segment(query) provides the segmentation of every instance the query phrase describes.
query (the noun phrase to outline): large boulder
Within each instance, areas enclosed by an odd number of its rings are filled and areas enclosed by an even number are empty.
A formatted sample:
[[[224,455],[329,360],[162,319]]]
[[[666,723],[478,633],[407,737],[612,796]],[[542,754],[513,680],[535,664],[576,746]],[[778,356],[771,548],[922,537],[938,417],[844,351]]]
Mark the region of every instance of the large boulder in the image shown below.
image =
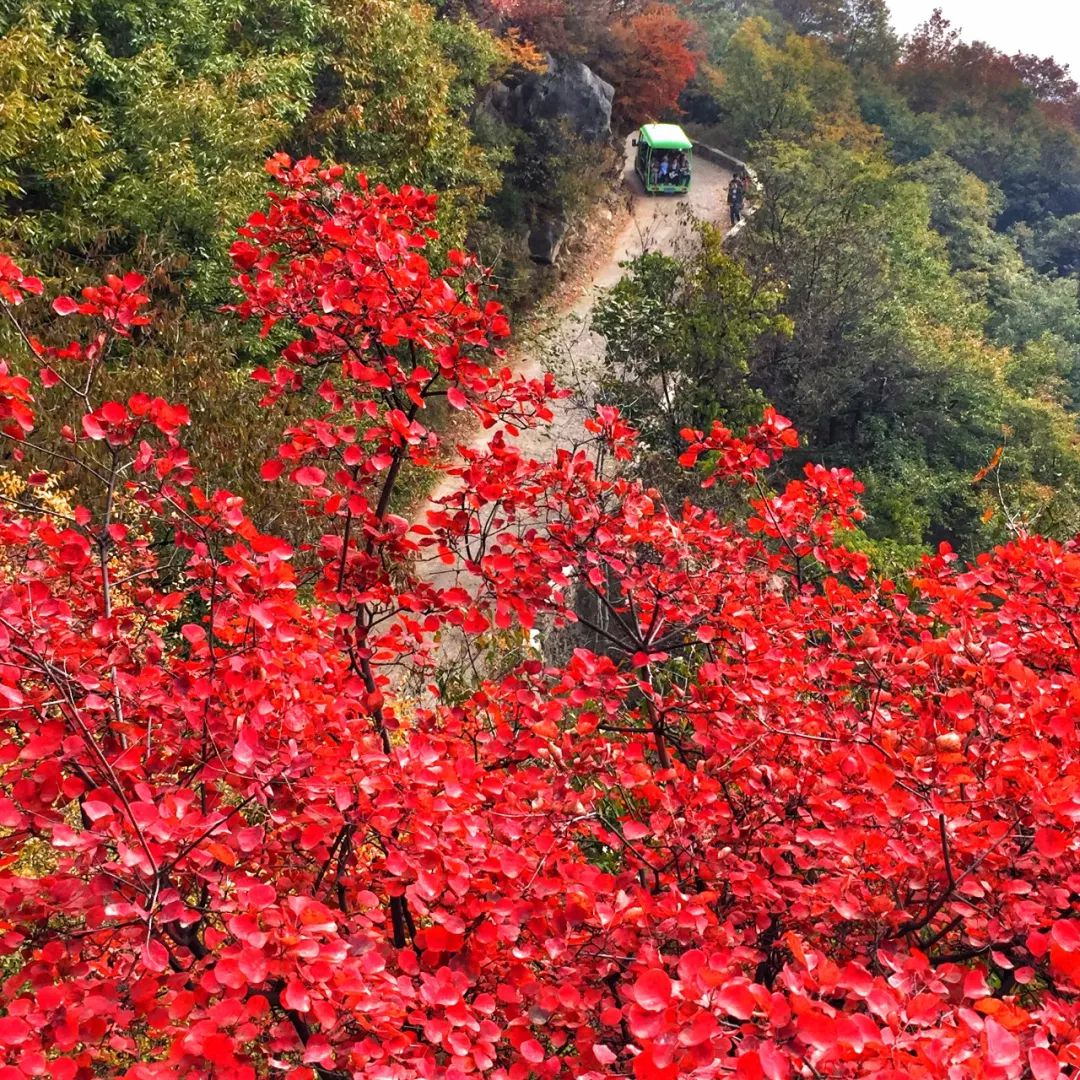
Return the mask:
[[[589,67],[579,61],[549,56],[547,71],[528,77],[510,92],[509,109],[512,121],[526,128],[545,121],[563,121],[579,136],[590,142],[600,142],[610,137],[612,104],[615,89],[595,74]]]
[[[534,261],[543,264],[555,264],[569,228],[569,220],[560,212],[547,212],[541,214],[539,219],[530,231],[528,237],[529,254]]]

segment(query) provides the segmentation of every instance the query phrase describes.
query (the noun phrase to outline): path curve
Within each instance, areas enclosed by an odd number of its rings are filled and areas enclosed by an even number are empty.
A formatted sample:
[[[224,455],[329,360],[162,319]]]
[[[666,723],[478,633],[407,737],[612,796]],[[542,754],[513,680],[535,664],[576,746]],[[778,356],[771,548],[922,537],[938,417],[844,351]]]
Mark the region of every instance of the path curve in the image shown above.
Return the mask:
[[[522,433],[521,446],[526,453],[538,457],[555,446],[571,446],[583,439],[582,421],[593,412],[604,358],[604,339],[589,328],[591,313],[602,292],[616,285],[624,273],[624,264],[649,251],[676,257],[691,255],[696,241],[693,223],[701,220],[727,227],[727,189],[733,173],[695,154],[690,190],[683,196],[648,196],[634,170],[633,134],[625,142],[622,188],[628,197],[630,214],[609,248],[595,262],[587,283],[568,302],[531,315],[521,340],[512,349],[521,359],[516,369],[531,378],[552,370],[559,384],[572,390],[573,398],[555,404],[555,418],[550,425]]]
[[[604,339],[589,329],[590,314],[600,294],[615,285],[624,274],[623,264],[648,251],[677,256],[691,254],[695,240],[693,221],[705,221],[727,227],[726,193],[733,173],[699,155],[695,155],[691,185],[685,197],[647,195],[633,168],[634,155],[633,136],[628,136],[625,145],[622,185],[630,208],[625,222],[605,251],[596,256],[585,286],[530,315],[520,338],[516,335],[510,349],[517,371],[532,378],[552,370],[559,384],[571,390],[573,397],[553,403],[554,419],[550,424],[523,432],[518,443],[524,453],[540,458],[557,446],[569,447],[584,440],[583,420],[593,412],[603,363]],[[430,496],[421,512],[457,486],[458,478],[446,475]],[[478,430],[468,441],[470,446],[481,446],[488,436]]]
[[[512,363],[518,372],[532,378],[551,370],[559,385],[572,391],[571,396],[552,403],[553,420],[548,424],[521,432],[517,443],[523,454],[538,459],[550,457],[557,447],[571,448],[588,440],[583,423],[593,412],[599,397],[604,357],[604,339],[589,328],[590,314],[601,292],[617,284],[624,272],[625,263],[646,252],[657,252],[676,257],[692,254],[696,238],[694,221],[705,221],[727,227],[726,192],[732,173],[702,156],[695,156],[690,189],[684,197],[647,196],[633,169],[634,148],[630,137],[626,142],[622,187],[628,201],[626,220],[606,250],[592,256],[593,266],[585,276],[587,284],[567,294],[567,290],[531,316],[509,346]],[[433,584],[461,583],[462,567],[423,557],[415,567],[420,576]],[[414,514],[413,521],[422,522],[439,501],[459,488],[460,478],[446,473]],[[444,635],[439,647],[444,661],[459,661],[473,654],[465,634]],[[459,431],[456,444],[479,449],[489,436],[482,430]],[[529,636],[529,647],[539,649],[540,636],[534,629]]]

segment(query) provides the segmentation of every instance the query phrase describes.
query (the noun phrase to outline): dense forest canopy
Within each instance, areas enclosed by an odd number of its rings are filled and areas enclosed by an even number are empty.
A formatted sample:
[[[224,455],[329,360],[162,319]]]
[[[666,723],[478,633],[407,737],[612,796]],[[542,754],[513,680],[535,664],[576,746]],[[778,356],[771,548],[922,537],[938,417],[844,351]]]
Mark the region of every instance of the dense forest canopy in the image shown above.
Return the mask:
[[[1025,519],[1061,536],[1077,527],[1080,471],[1072,403],[1079,388],[1080,98],[1068,72],[1049,58],[1013,55],[964,39],[940,12],[904,41],[894,35],[880,0],[761,3],[499,0],[432,4],[397,0],[294,0],[253,4],[119,4],[109,0],[10,3],[0,17],[0,187],[4,195],[0,232],[8,249],[51,280],[81,282],[123,264],[146,272],[172,327],[154,346],[161,389],[191,399],[211,474],[242,490],[270,515],[283,512],[232,447],[264,452],[246,373],[273,352],[216,315],[229,296],[227,250],[235,228],[265,184],[263,162],[271,152],[311,153],[363,170],[374,181],[414,184],[440,193],[440,225],[447,243],[470,241],[493,265],[508,302],[526,304],[552,276],[529,264],[522,237],[544,215],[581,216],[604,185],[610,161],[556,127],[536,128],[493,106],[492,88],[517,84],[555,55],[581,60],[613,85],[616,133],[650,117],[680,119],[699,135],[753,159],[762,179],[761,211],[735,258],[765,296],[779,288],[794,334],[762,332],[737,358],[716,352],[687,424],[706,413],[744,423],[746,401],[770,402],[793,416],[811,456],[856,466],[868,485],[866,541],[900,564],[944,537],[971,551]],[[1004,447],[989,484],[969,482]],[[613,380],[619,381],[620,342],[611,341]],[[682,361],[675,345],[662,361],[677,370]]]
[[[1080,89],[1058,62],[965,40],[940,11],[902,40],[878,0],[12,0],[0,17],[0,1080],[254,1080],[601,1080],[844,1080],[1073,1080],[1080,1061]],[[670,120],[754,165],[748,224],[727,237],[717,221],[688,222],[686,249],[634,257],[588,316],[600,340],[596,386],[561,387],[513,330],[574,265],[534,265],[528,241],[540,226],[616,218],[624,138],[643,120]],[[529,106],[560,78],[590,99],[589,116],[549,115]],[[529,449],[571,399],[585,417],[570,444]]]
[[[1050,59],[1002,53],[985,44],[965,42],[940,11],[904,41],[892,35],[883,3],[690,5],[711,44],[710,58],[682,99],[687,117],[716,142],[741,147],[761,173],[762,206],[737,256],[764,286],[782,285],[794,336],[765,336],[751,357],[745,382],[796,419],[811,455],[856,466],[868,487],[866,533],[879,556],[907,561],[920,546],[946,538],[973,549],[1027,520],[1065,536],[1077,528],[1077,459],[1074,401],[1078,385],[1078,279],[1070,267],[1069,238],[1080,195],[1080,96],[1067,71]],[[971,481],[991,459],[996,467],[975,486]]]

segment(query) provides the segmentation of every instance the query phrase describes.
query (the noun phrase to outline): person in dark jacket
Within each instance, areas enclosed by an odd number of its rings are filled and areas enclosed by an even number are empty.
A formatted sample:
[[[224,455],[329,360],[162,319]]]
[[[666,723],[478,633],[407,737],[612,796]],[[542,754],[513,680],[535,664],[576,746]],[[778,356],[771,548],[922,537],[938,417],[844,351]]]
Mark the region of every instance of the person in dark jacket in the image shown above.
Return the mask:
[[[727,198],[729,209],[730,226],[734,227],[741,218],[745,194],[743,181],[740,175],[735,175],[729,184]]]

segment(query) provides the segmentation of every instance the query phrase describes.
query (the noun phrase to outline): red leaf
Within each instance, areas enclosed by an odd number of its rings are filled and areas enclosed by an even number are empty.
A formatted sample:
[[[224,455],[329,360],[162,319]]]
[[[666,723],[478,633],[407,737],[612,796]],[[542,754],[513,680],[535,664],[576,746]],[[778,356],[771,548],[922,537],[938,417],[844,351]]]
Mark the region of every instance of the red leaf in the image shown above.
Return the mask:
[[[739,1080],[764,1080],[765,1074],[759,1053],[754,1049],[740,1054],[736,1062],[735,1077]]]
[[[896,777],[892,769],[880,762],[876,762],[868,769],[867,783],[870,790],[880,794],[885,794],[891,789],[895,782]]]
[[[89,546],[84,539],[70,541],[63,545],[58,552],[58,561],[63,565],[70,568],[76,568],[85,564],[89,557]]]
[[[1065,854],[1069,846],[1069,836],[1061,830],[1044,827],[1036,829],[1034,840],[1035,846],[1042,855],[1049,859],[1056,859]]]
[[[981,969],[971,969],[964,978],[963,989],[964,996],[970,999],[981,999],[991,995],[992,991],[986,980],[985,972]]]
[[[260,984],[269,976],[269,965],[267,957],[259,950],[252,948],[244,948],[237,960],[237,966],[247,980],[249,984]]]
[[[22,1017],[10,1016],[0,1017],[0,1045],[11,1047],[20,1045],[29,1037],[31,1030],[30,1026]]]
[[[527,1039],[520,1045],[520,1052],[523,1058],[533,1064],[539,1064],[543,1063],[546,1057],[546,1053],[540,1043],[534,1039]]]
[[[692,1022],[682,1027],[679,1032],[679,1042],[685,1046],[697,1046],[709,1041],[720,1031],[719,1025],[712,1013],[702,1010],[696,1014]]]
[[[1070,952],[1080,953],[1080,920],[1068,919],[1061,919],[1054,922],[1050,932],[1053,943]]]
[[[987,1062],[992,1065],[1002,1067],[1009,1067],[1020,1060],[1020,1043],[1014,1035],[991,1017],[987,1017],[984,1028],[987,1048]]]
[[[942,708],[946,714],[956,719],[965,719],[973,713],[973,702],[970,694],[965,691],[950,691],[942,700]]]
[[[91,439],[96,440],[100,440],[105,438],[106,434],[105,430],[94,415],[90,414],[84,414],[82,418],[82,427],[85,434]]]
[[[648,1011],[659,1011],[665,1009],[670,1002],[672,991],[672,981],[664,971],[657,969],[650,969],[639,976],[631,989],[631,995],[640,1007]]]
[[[111,424],[120,424],[124,422],[128,419],[128,414],[126,409],[121,403],[114,401],[107,401],[101,405],[97,411],[99,416],[107,422]]]
[[[729,1015],[741,1020],[749,1019],[754,1013],[757,1007],[757,1003],[747,984],[727,984],[717,993],[715,1000],[716,1006]]]
[[[294,481],[302,486],[317,486],[322,484],[325,479],[325,474],[323,470],[312,466],[306,466],[298,469],[293,473],[292,478]]]
[[[206,1036],[203,1040],[201,1053],[204,1058],[214,1066],[229,1066],[236,1063],[236,1056],[234,1044],[227,1034],[214,1032]]]
[[[797,1028],[799,1036],[808,1046],[818,1050],[826,1050],[831,1048],[836,1041],[837,1029],[835,1020],[820,1013],[808,1013],[799,1017],[797,1021]]]
[[[66,296],[59,296],[53,302],[53,308],[56,313],[62,316],[68,316],[76,313],[79,309],[78,303],[70,297]]]
[[[294,978],[289,980],[281,994],[282,1004],[287,1008],[298,1012],[305,1013],[311,1009],[311,1002],[308,992],[302,983]]]
[[[1040,1047],[1033,1047],[1028,1054],[1028,1058],[1033,1080],[1058,1080],[1061,1076],[1061,1068],[1057,1057],[1047,1049]]]
[[[633,1067],[635,1080],[675,1080],[679,1073],[678,1066],[672,1061],[657,1060],[657,1048],[650,1042],[646,1042],[641,1052],[634,1059]]]
[[[149,971],[159,973],[169,968],[169,953],[163,944],[154,937],[143,944],[142,953],[142,963]]]
[[[86,800],[80,805],[83,812],[91,822],[96,822],[106,817],[114,815],[114,808],[104,801],[96,800]]]

